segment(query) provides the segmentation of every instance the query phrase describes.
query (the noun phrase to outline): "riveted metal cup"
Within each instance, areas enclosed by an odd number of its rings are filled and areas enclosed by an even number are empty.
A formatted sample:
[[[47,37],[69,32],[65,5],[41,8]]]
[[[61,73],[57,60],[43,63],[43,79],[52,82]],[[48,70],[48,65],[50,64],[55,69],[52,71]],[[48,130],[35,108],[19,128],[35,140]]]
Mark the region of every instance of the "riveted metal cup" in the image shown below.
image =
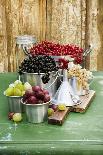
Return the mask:
[[[49,102],[48,102],[41,104],[29,104],[23,103],[22,99],[21,101],[24,106],[25,104],[25,109],[26,115],[28,122],[33,123],[41,123],[47,120],[47,114],[48,110]]]
[[[21,102],[22,97],[18,96],[7,96],[8,103],[9,111],[10,112],[19,113],[24,112],[24,108],[25,108]]]

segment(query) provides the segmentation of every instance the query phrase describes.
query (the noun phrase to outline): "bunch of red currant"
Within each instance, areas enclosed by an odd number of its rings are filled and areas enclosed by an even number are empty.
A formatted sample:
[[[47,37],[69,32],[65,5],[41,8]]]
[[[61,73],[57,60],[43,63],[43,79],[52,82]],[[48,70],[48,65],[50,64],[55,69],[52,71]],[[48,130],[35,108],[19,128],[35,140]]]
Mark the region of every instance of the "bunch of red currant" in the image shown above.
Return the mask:
[[[55,56],[59,56],[68,55],[72,57],[73,59],[74,57],[75,63],[76,63],[80,64],[82,61],[83,49],[75,45],[68,44],[66,45],[62,45],[58,43],[55,43],[47,41],[41,41],[43,42],[39,43],[30,49],[30,53],[33,55],[44,55]]]

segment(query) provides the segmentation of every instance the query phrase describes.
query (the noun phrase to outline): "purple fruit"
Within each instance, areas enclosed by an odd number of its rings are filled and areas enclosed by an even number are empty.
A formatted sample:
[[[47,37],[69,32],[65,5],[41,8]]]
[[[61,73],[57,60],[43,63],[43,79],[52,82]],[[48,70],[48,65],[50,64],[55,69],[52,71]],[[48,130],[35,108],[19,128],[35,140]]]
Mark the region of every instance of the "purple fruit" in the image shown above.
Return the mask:
[[[49,102],[50,101],[50,97],[47,93],[46,95],[45,93],[44,102]]]
[[[25,93],[25,98],[29,98],[29,97],[34,95],[34,92],[31,90],[27,90]]]
[[[48,90],[44,90],[46,89],[43,90],[44,94],[48,94],[49,96],[49,94]]]
[[[58,108],[58,106],[54,104],[52,104],[51,107],[55,112]]]
[[[27,100],[27,104],[37,104],[38,103],[38,99],[34,96],[30,96]]]
[[[28,98],[25,93],[23,96],[23,102],[26,102],[26,99]]]
[[[8,119],[11,120],[13,119],[14,112],[9,112],[8,115]]]
[[[41,87],[39,86],[33,86],[32,89],[34,92],[37,92],[41,90]]]
[[[44,100],[44,98],[45,96],[43,91],[39,90],[39,91],[35,93],[37,94],[35,94],[38,99],[43,100]]]

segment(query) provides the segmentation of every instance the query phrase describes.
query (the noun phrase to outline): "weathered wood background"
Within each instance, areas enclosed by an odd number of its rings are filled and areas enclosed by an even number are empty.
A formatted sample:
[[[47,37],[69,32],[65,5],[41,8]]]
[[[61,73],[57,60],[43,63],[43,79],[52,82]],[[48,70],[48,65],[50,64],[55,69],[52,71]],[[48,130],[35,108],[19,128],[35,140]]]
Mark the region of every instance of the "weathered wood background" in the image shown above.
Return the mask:
[[[103,43],[102,45],[103,39],[103,23],[103,0],[0,0],[0,72],[6,71],[15,71],[15,37],[19,35],[27,34],[32,35],[36,37],[38,41],[47,40],[51,40],[56,42],[65,43],[71,43],[76,44],[84,48],[88,46],[91,42],[93,46],[93,50],[91,54],[87,59],[87,68],[90,68],[92,70],[103,70]]]

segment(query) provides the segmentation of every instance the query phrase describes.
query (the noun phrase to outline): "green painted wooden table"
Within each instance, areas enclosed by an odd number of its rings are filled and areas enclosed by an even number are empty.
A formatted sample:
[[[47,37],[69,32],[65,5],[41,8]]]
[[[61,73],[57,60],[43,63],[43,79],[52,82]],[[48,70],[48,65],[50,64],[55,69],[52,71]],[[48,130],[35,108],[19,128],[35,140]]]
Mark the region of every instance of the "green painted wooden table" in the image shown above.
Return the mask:
[[[7,116],[8,112],[8,106],[6,98],[3,94],[3,91],[7,88],[9,84],[15,80],[16,80],[17,76],[15,73],[8,73],[0,74],[0,154],[10,155],[14,154],[14,155],[18,154],[23,155],[53,155],[57,154],[60,155],[68,155],[73,154],[78,155],[101,154],[103,155],[103,72],[95,72],[94,75],[94,79],[91,85],[91,89],[96,90],[96,96],[89,108],[84,114],[76,113],[70,113],[67,118],[63,125],[63,126],[50,125],[47,122],[39,124],[31,124],[27,122],[25,116],[23,116],[23,121],[16,126],[13,122],[8,120]]]

